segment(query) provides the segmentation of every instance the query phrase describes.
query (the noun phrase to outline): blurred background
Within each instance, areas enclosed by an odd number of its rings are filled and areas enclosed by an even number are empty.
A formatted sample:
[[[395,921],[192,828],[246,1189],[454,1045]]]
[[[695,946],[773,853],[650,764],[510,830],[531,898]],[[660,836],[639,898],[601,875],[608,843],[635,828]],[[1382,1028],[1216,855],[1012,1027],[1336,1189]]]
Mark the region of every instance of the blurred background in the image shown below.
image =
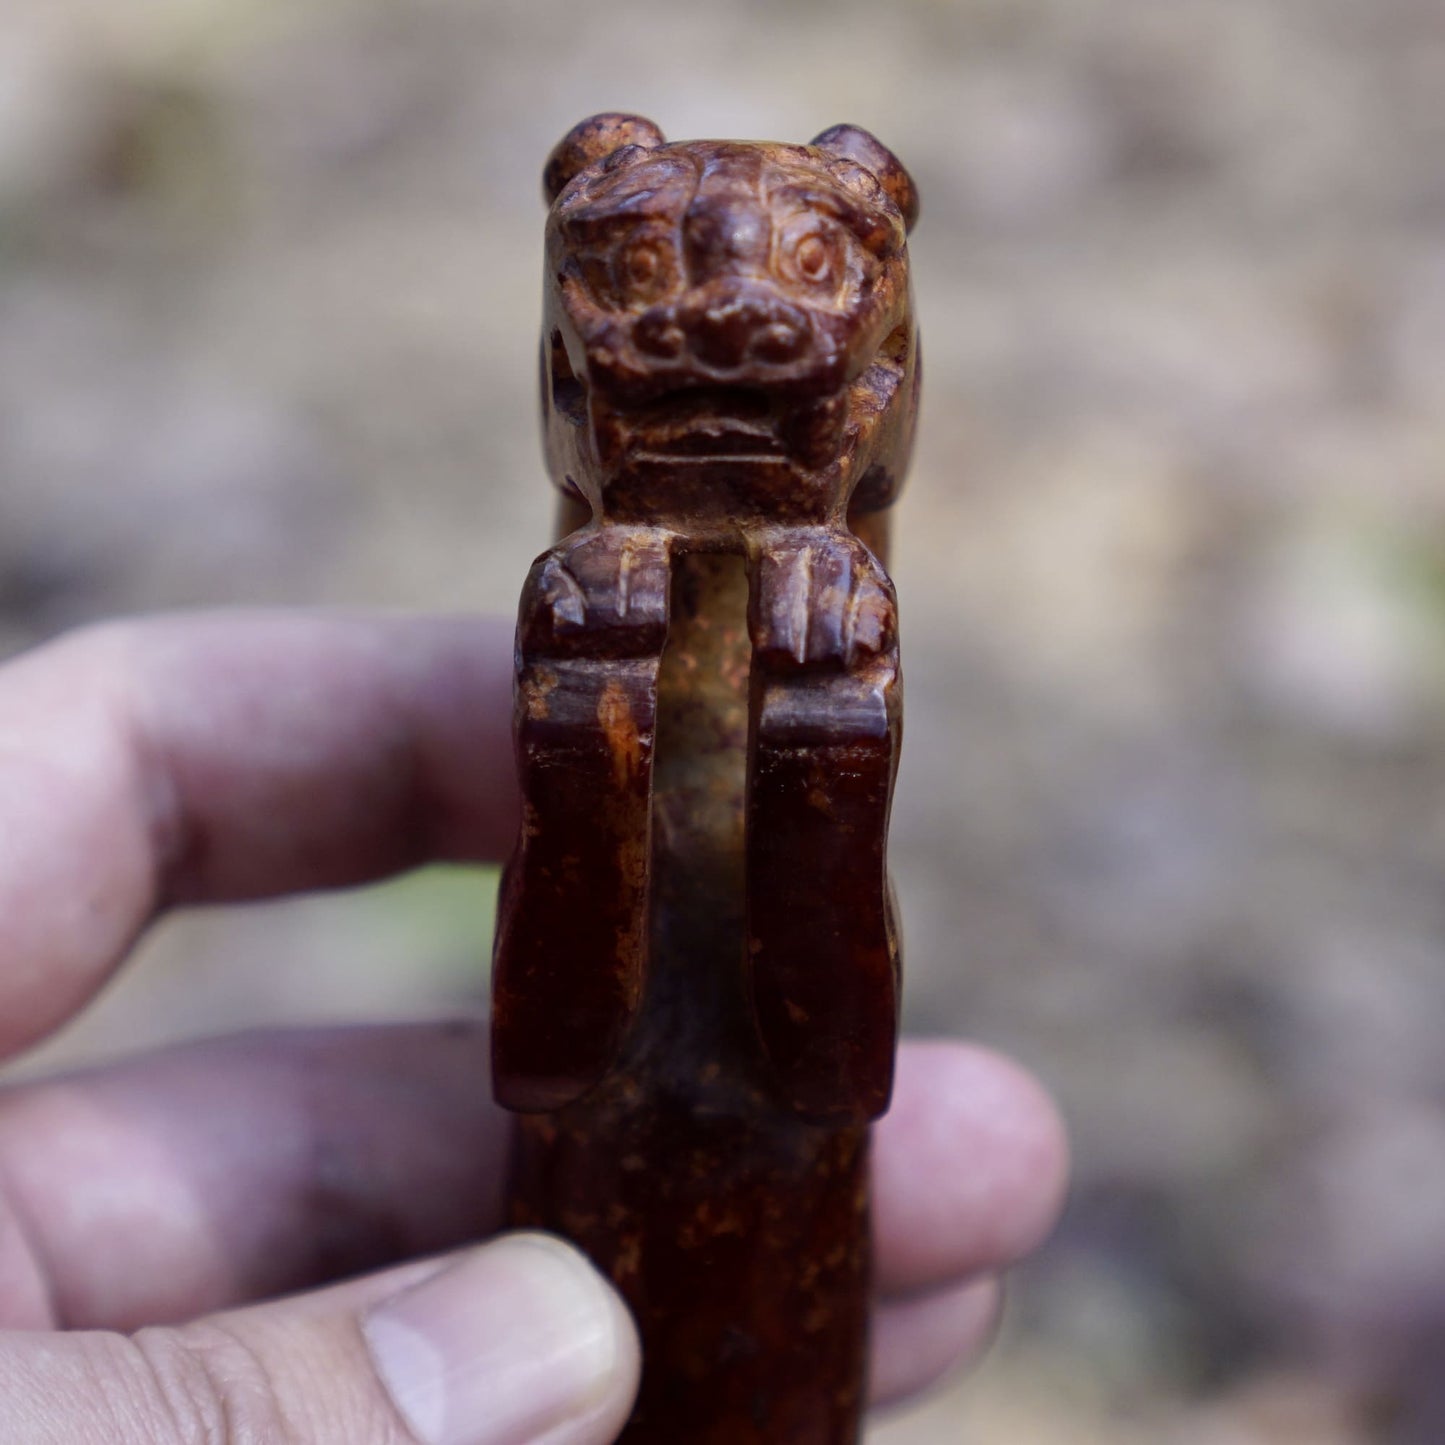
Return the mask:
[[[533,414],[543,156],[574,120],[604,107],[649,113],[670,133],[803,140],[841,119],[872,127],[914,170],[925,200],[913,253],[929,363],[920,451],[898,525],[910,722],[892,856],[906,914],[911,1027],[980,1037],[1023,1058],[1059,1095],[1077,1141],[1078,1179],[1065,1227],[1016,1281],[1002,1345],[972,1379],[874,1430],[875,1445],[1362,1445],[1438,1445],[1445,1437],[1445,10],[1437,0],[911,0],[896,4],[370,0],[5,0],[0,10],[0,656],[87,620],[147,609],[263,603],[512,611],[525,568],[552,526]],[[357,895],[180,916],[155,930],[126,979],[28,1068],[261,1021],[419,1014],[481,999],[493,880],[474,872],[433,870]]]

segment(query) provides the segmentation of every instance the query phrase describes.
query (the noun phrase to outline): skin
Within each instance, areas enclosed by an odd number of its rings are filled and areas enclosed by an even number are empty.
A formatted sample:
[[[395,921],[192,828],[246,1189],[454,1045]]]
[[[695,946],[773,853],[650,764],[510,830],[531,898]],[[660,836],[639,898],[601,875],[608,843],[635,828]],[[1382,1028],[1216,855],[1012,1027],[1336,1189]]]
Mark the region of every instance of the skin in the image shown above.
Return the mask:
[[[170,906],[270,897],[373,880],[431,860],[498,861],[517,826],[510,748],[511,626],[500,621],[232,613],[110,624],[68,637],[0,666],[0,1057],[13,1057],[75,1015],[121,965],[146,926]],[[153,1325],[240,1330],[254,1301],[309,1290],[283,1307],[297,1316],[351,1308],[403,1279],[395,1270],[335,1287],[335,1280],[449,1250],[501,1226],[501,1183],[512,1120],[489,1101],[485,1025],[463,1020],[431,1025],[258,1034],[193,1044],[105,1068],[0,1090],[0,1331],[106,1331],[83,1338],[88,1398],[136,1368],[136,1357],[157,1358]],[[1033,1250],[1055,1224],[1068,1168],[1062,1123],[1042,1088],[1016,1065],[980,1047],[936,1040],[904,1046],[893,1108],[876,1130],[874,1403],[902,1400],[976,1354],[993,1331],[1001,1273]],[[54,1438],[83,1438],[73,1400],[22,1397],[36,1336],[0,1333],[0,1436],[12,1438],[5,1411],[28,1408]],[[258,1347],[250,1355],[264,1372],[287,1368]]]

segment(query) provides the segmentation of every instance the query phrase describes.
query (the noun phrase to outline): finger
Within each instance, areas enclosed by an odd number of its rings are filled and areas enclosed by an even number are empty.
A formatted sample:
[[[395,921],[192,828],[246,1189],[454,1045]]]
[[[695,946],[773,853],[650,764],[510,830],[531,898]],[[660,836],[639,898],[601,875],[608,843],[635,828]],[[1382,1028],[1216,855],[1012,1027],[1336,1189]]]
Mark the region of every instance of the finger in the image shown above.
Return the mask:
[[[543,1235],[511,1235],[420,1276],[412,1269],[323,1295],[280,1302],[179,1327],[150,1329],[131,1337],[106,1333],[0,1335],[0,1438],[47,1445],[102,1439],[115,1445],[178,1445],[203,1438],[221,1445],[274,1438],[315,1445],[602,1445],[614,1440],[631,1407],[640,1368],[635,1332],[620,1299],[575,1251]]]
[[[429,859],[495,859],[510,843],[517,807],[509,737],[512,664],[509,627],[491,621],[307,614],[222,614],[110,625],[75,634],[0,669],[0,1058],[54,1028],[99,987],[158,908],[168,902],[243,898],[365,881]]]
[[[511,1120],[492,1104],[481,1024],[257,1034],[198,1044],[0,1094],[0,1326],[132,1327],[177,1319],[314,1284],[421,1252],[443,1250],[500,1227]],[[1055,1112],[1030,1077],[988,1051],[951,1043],[905,1043],[900,1055],[895,1106],[874,1134],[876,1276],[885,1296],[928,1289],[1007,1266],[1047,1231],[1063,1192],[1064,1148]]]
[[[996,1330],[1003,1295],[997,1279],[990,1277],[886,1304],[876,1312],[870,1346],[869,1394],[872,1407],[885,1406],[926,1390],[983,1353]]]
[[[989,1050],[946,1041],[914,1041],[901,1054],[892,1108],[874,1133],[875,1279],[884,1297],[930,1289],[1008,1267],[1036,1249],[1056,1225],[1065,1198],[1068,1172],[1067,1136],[1055,1105],[1038,1082],[1015,1063]]]
[[[58,1326],[125,1329],[183,1319],[240,1302],[302,1289],[407,1257],[446,1249],[499,1227],[511,1124],[488,1097],[485,1026],[461,1023],[256,1034],[168,1050],[144,1059],[0,1093],[0,1328]]]

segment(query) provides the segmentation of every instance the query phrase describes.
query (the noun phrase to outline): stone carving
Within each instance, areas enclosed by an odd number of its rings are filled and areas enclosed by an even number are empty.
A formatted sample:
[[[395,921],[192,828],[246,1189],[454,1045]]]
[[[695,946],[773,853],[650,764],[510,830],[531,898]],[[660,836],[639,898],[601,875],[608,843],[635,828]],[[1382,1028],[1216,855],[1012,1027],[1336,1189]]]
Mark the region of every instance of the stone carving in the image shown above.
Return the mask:
[[[886,570],[888,513],[908,464],[919,369],[905,246],[918,198],[903,166],[866,131],[838,125],[806,146],[714,141],[672,143],[641,117],[602,114],[577,125],[548,159],[545,307],[541,376],[548,468],[561,493],[561,540],[535,563],[524,585],[518,630],[516,739],[525,810],[520,840],[504,879],[494,963],[494,1077],[498,1099],[523,1115],[513,1193],[514,1219],[574,1237],[623,1288],[645,1336],[644,1388],[626,1442],[828,1445],[857,1439],[866,1338],[868,1121],[887,1108],[897,1030],[899,957],[884,850],[901,723],[896,602]]]

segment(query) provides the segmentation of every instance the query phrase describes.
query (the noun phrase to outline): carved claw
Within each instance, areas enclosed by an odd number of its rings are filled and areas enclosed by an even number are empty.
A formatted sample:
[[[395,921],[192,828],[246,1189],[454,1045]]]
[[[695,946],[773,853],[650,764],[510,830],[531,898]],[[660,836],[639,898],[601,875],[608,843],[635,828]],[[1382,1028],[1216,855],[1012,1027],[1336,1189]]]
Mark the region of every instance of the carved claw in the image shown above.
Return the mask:
[[[772,539],[758,558],[750,621],[755,657],[770,671],[825,668],[850,670],[892,648],[895,634],[896,600],[891,582],[870,551],[849,532],[819,529]]]
[[[608,527],[599,529],[588,528],[563,541],[536,562],[523,592],[519,641],[524,653],[533,656],[587,656],[617,658],[659,654],[666,636],[669,598],[671,535],[661,529]]]

